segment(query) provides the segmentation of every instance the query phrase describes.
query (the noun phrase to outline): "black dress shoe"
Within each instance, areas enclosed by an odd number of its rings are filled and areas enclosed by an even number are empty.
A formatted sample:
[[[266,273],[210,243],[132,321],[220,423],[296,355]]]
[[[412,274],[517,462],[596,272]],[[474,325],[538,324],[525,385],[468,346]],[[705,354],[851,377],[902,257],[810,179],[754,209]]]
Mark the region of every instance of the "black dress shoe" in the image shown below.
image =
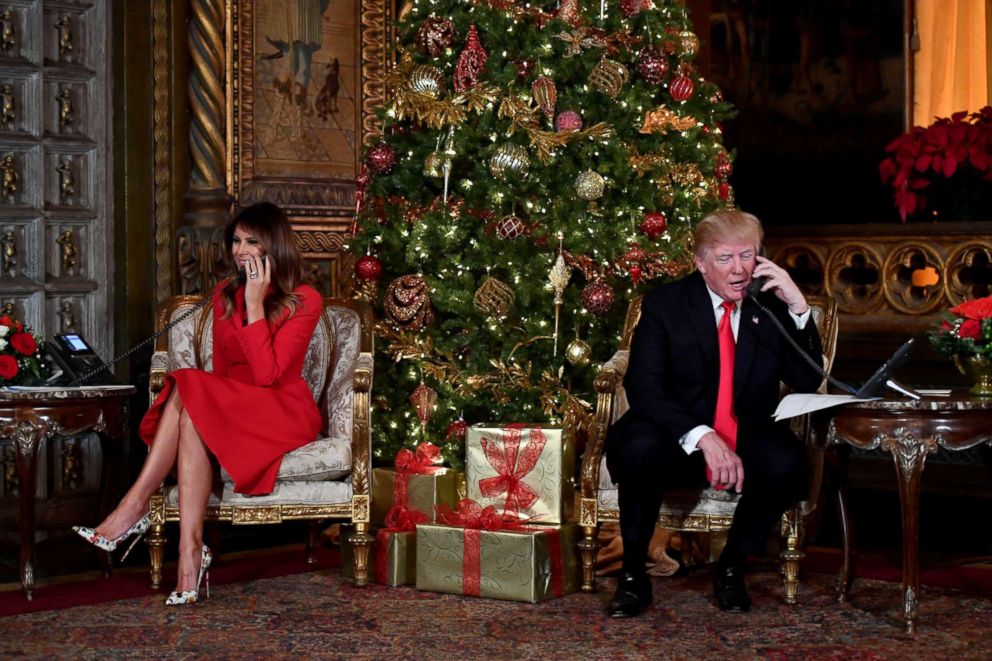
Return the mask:
[[[730,566],[717,570],[714,582],[714,595],[721,610],[733,612],[749,612],[751,605],[751,600],[746,589],[743,577],[743,573],[739,567]]]
[[[615,594],[607,606],[607,612],[610,617],[619,618],[635,617],[652,604],[651,584],[646,574],[636,574],[624,571],[619,580]]]

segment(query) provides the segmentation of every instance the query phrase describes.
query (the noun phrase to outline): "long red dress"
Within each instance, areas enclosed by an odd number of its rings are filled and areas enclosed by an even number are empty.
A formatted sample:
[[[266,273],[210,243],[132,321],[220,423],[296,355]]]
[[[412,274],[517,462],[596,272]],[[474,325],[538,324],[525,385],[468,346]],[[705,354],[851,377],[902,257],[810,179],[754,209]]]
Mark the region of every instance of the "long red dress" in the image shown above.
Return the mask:
[[[310,390],[301,374],[308,346],[323,308],[322,298],[312,287],[304,285],[294,290],[301,300],[291,318],[285,311],[274,324],[263,319],[244,325],[244,287],[236,291],[234,312],[224,320],[224,303],[219,294],[222,284],[213,292],[213,373],[190,368],[176,370],[167,374],[164,388],[141,422],[139,433],[147,445],[152,443],[170,392],[176,387],[195,427],[207,447],[233,479],[236,492],[252,495],[271,493],[283,455],[317,439],[321,424],[321,417]]]

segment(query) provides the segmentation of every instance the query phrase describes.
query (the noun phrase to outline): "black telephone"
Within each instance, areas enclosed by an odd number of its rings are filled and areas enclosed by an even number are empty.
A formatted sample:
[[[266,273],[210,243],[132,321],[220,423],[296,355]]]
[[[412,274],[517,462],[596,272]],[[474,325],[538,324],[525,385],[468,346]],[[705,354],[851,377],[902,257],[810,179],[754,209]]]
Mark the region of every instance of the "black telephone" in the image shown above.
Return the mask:
[[[49,379],[49,384],[74,386],[83,385],[116,385],[117,382],[109,368],[99,357],[80,334],[76,333],[55,334],[53,341],[45,341],[45,351],[59,371]]]

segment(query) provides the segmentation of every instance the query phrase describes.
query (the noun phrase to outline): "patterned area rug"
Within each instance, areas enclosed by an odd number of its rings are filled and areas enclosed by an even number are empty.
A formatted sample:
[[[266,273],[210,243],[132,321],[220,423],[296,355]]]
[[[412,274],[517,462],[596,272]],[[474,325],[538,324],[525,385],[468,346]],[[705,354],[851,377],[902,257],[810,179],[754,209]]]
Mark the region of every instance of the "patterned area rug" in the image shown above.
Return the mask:
[[[924,588],[916,636],[908,637],[902,631],[899,584],[859,579],[848,603],[837,603],[833,591],[833,575],[805,574],[796,608],[781,602],[782,586],[777,572],[761,571],[748,576],[755,609],[749,614],[723,614],[714,605],[707,571],[654,580],[655,607],[636,620],[610,620],[602,611],[615,582],[601,579],[599,594],[576,594],[535,605],[426,593],[410,588],[352,587],[334,569],[217,586],[210,599],[190,607],[164,608],[162,594],[101,604],[11,616],[1,619],[0,656],[39,658],[275,658],[409,659],[578,659],[715,658],[826,659],[987,658],[992,647],[992,601],[987,593],[943,588]]]

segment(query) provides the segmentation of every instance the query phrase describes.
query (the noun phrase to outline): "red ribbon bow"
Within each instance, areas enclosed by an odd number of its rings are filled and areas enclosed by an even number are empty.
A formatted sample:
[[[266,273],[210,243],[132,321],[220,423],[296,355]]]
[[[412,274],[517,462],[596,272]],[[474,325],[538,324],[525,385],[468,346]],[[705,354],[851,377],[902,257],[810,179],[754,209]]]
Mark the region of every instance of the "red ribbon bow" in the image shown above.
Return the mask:
[[[518,513],[534,504],[539,494],[521,480],[533,470],[547,442],[546,438],[541,429],[530,428],[529,443],[520,451],[523,424],[517,424],[504,427],[502,442],[486,436],[482,437],[481,446],[488,462],[497,472],[498,476],[479,480],[480,493],[487,498],[496,497],[506,494],[504,512]]]
[[[409,505],[408,483],[411,475],[431,475],[445,469],[440,464],[443,460],[441,456],[441,450],[436,446],[428,442],[421,442],[414,451],[405,448],[400,450],[395,457],[395,465],[396,473],[393,490],[393,506],[401,506],[406,509]]]
[[[395,466],[398,473],[413,474],[432,474],[443,468],[439,465],[443,462],[440,448],[429,442],[421,442],[414,451],[405,448],[400,450],[395,457]]]

